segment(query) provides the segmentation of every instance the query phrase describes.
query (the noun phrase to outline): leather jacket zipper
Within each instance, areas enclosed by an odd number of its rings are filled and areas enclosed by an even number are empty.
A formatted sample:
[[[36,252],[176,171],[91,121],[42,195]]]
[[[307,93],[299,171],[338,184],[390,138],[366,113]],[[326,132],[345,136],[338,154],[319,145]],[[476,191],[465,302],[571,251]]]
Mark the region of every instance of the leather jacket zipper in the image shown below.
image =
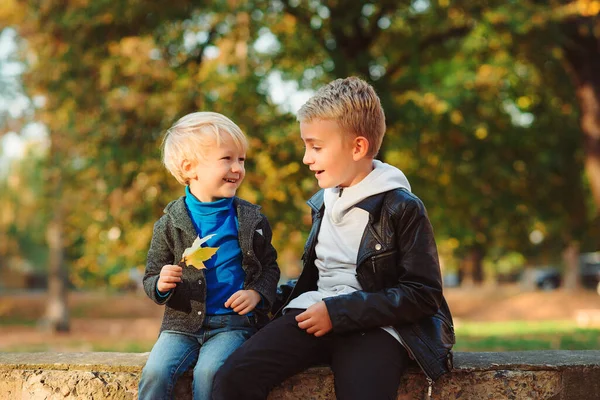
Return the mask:
[[[399,332],[398,331],[398,336],[402,345],[407,351],[411,357],[413,359],[414,359],[419,366],[423,373],[425,374],[426,378],[428,384],[427,395],[426,399],[431,399],[433,383],[433,380],[428,374],[423,367],[423,366],[414,353],[402,338]]]
[[[371,257],[371,261],[372,265],[373,273],[376,274],[376,269],[375,267],[376,263],[374,257]]]

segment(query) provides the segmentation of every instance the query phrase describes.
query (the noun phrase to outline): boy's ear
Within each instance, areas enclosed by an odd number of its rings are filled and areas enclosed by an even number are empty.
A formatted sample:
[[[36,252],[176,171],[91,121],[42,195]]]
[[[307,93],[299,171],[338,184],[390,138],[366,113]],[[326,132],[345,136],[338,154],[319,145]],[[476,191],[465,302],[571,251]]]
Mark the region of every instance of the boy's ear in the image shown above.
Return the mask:
[[[353,158],[356,162],[366,157],[368,153],[369,148],[369,144],[368,140],[364,137],[363,136],[359,136],[354,139]]]
[[[197,177],[193,176],[195,172],[193,163],[186,159],[181,162],[181,168],[186,178],[190,179],[194,179]]]

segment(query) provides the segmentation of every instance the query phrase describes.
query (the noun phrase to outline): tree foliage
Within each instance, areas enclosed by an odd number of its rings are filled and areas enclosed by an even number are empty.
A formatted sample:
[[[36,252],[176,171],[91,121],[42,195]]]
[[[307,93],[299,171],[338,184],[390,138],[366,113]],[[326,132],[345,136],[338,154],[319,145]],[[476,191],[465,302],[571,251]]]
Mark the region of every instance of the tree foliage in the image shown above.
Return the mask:
[[[0,21],[15,28],[25,42],[21,58],[28,63],[22,82],[30,97],[41,96],[46,100],[35,115],[50,130],[50,153],[36,169],[43,183],[35,201],[47,224],[51,216],[64,234],[63,251],[72,282],[78,287],[125,286],[130,268],[143,269],[153,224],[169,201],[184,193],[160,163],[161,134],[178,118],[191,111],[210,110],[228,115],[249,135],[251,146],[246,181],[238,194],[261,205],[274,227],[274,238],[285,274],[294,275],[310,219],[304,202],[317,187],[301,162],[302,150],[295,118],[272,101],[270,79],[277,74],[298,84],[298,88],[312,90],[333,79],[356,74],[370,81],[380,94],[389,128],[380,157],[406,171],[416,194],[426,202],[442,253],[465,257],[470,253],[497,259],[513,251],[532,257],[552,257],[574,240],[591,250],[598,246],[597,207],[591,194],[593,177],[584,178],[583,171],[589,157],[579,122],[581,101],[571,72],[576,62],[570,49],[582,39],[566,28],[575,23],[589,25],[588,36],[598,38],[597,25],[592,24],[600,6],[598,1],[538,2],[419,0],[406,3],[384,0],[376,2],[340,0],[206,1],[198,4],[177,0],[166,3],[112,0],[65,2],[55,0],[18,3],[10,0],[0,14]],[[529,234],[536,229],[546,238],[538,247],[530,243]]]

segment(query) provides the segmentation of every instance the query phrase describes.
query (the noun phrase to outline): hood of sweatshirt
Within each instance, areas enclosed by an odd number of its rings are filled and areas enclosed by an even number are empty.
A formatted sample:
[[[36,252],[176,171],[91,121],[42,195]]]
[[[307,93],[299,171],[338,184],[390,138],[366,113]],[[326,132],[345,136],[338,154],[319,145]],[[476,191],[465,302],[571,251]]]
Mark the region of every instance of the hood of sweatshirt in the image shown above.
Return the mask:
[[[403,188],[409,191],[411,190],[408,180],[402,171],[393,166],[374,159],[373,164],[374,169],[361,181],[357,184],[346,188],[329,188],[324,190],[325,213],[329,215],[333,223],[340,223],[348,211],[356,204],[368,197],[394,189]]]

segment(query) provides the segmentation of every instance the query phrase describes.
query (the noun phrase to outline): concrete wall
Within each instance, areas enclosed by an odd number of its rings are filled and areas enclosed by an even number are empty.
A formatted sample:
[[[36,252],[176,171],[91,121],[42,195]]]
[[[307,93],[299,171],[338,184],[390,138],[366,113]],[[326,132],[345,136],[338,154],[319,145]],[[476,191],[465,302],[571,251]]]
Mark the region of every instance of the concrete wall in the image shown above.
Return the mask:
[[[455,353],[455,370],[434,384],[432,399],[528,399],[575,400],[600,399],[600,350],[586,351],[548,351],[485,353]],[[0,353],[0,400],[45,399],[93,399],[97,400],[120,399],[135,399],[137,395],[137,384],[148,353]],[[314,399],[334,399],[333,378],[329,369],[318,366],[285,381],[270,394],[269,400]],[[422,399],[427,389],[426,378],[415,368],[404,377],[398,392],[398,399]],[[190,392],[191,375],[187,374],[178,382],[176,398],[184,400],[191,399]]]

